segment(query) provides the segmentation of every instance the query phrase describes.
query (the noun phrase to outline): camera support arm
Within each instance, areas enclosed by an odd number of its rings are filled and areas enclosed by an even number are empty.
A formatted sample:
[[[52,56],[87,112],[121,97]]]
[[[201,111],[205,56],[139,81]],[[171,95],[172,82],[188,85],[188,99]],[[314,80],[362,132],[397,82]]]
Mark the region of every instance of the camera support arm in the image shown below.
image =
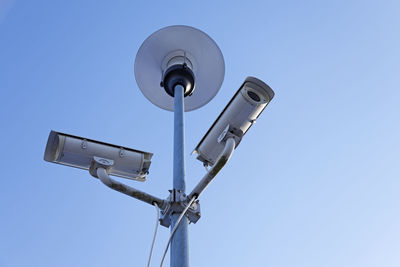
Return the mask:
[[[100,162],[102,163],[97,165],[96,172],[97,176],[102,182],[103,183],[110,188],[120,192],[137,199],[152,205],[155,203],[161,208],[164,208],[166,205],[165,201],[149,194],[141,191],[129,186],[114,180],[110,178],[107,172],[107,165],[102,164],[104,162]]]
[[[234,150],[235,146],[235,139],[232,137],[230,137],[226,140],[224,149],[218,158],[216,162],[212,167],[206,174],[202,179],[196,186],[189,195],[187,199],[190,199],[194,197],[198,198],[200,195],[211,182],[228,161],[230,158]]]

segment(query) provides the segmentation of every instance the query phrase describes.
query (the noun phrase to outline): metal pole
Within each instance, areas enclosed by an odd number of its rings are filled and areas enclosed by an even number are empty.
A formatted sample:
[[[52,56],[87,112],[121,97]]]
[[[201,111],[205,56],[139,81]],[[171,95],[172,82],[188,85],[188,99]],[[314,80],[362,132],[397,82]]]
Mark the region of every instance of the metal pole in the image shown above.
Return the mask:
[[[174,89],[174,137],[173,180],[173,188],[175,191],[185,193],[185,170],[184,147],[184,88],[180,85],[176,85]],[[188,242],[188,220],[186,215],[182,220],[173,237],[171,243],[170,267],[189,267]],[[170,217],[171,223],[171,230],[172,230],[181,213],[172,213]]]

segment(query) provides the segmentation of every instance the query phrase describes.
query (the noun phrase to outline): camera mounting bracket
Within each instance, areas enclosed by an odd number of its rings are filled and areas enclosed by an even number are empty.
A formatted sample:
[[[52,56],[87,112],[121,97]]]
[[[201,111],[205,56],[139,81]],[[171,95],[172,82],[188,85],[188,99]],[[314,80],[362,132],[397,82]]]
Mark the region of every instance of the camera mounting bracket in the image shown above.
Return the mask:
[[[168,228],[171,224],[170,219],[170,215],[174,213],[181,213],[187,206],[190,200],[181,190],[169,190],[170,194],[168,198],[164,201],[167,203],[165,207],[161,212],[160,224]],[[185,214],[191,223],[195,223],[201,218],[200,205],[199,200],[195,200]]]

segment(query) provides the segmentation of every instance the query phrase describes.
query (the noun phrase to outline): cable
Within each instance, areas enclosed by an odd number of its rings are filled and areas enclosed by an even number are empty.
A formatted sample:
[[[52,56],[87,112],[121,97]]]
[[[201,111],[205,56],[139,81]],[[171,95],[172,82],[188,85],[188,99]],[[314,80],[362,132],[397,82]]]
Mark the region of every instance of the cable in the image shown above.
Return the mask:
[[[148,261],[147,266],[148,267],[150,266],[151,258],[152,258],[152,254],[153,250],[156,237],[159,223],[159,208],[156,202],[154,202],[154,206],[156,207],[156,214],[157,212],[156,223],[155,230],[152,242],[150,253]]]
[[[196,198],[197,197],[193,197],[183,211],[175,224],[175,225],[172,231],[166,247],[161,261],[160,267],[162,267],[163,263],[164,260],[169,247],[169,245],[180,223],[182,219]]]

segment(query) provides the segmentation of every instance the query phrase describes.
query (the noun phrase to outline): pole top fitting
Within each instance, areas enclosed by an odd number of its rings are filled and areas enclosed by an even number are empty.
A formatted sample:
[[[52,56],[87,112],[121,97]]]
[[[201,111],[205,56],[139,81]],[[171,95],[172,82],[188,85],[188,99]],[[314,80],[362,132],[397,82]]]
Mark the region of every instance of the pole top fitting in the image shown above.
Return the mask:
[[[176,64],[169,67],[165,72],[163,76],[160,84],[171,97],[174,97],[174,90],[175,86],[180,85],[184,88],[184,97],[192,95],[195,87],[195,77],[193,71],[188,67],[186,63],[181,64]]]

